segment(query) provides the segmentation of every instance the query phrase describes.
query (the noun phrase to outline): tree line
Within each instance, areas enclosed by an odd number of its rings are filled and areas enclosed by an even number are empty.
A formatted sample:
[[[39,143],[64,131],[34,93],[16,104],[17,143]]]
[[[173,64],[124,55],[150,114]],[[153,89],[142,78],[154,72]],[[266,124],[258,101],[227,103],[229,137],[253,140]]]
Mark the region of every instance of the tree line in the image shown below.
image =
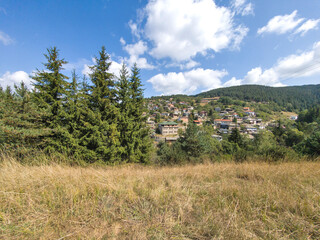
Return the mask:
[[[143,90],[140,75],[140,70],[135,63],[130,73],[126,65],[122,65],[119,79],[110,71],[111,60],[104,46],[99,53],[94,65],[90,67],[91,72],[88,79],[84,76],[80,80],[74,70],[70,78],[63,73],[64,66],[68,62],[59,56],[59,50],[54,47],[48,49],[45,55],[46,60],[43,70],[37,70],[33,77],[33,89],[28,89],[23,82],[13,90],[9,87],[0,90],[0,147],[7,151],[14,151],[21,156],[32,151],[35,155],[39,149],[47,153],[61,153],[74,159],[80,159],[89,162],[101,161],[112,164],[126,162],[135,162],[144,163],[148,162],[152,144],[149,135],[149,131],[145,124]]]
[[[272,87],[256,85],[241,85],[243,86],[238,86],[216,89],[195,95],[195,97],[216,97],[218,96],[229,97],[236,100],[250,101],[271,103],[275,103],[280,106],[282,110],[293,111],[297,111],[299,112],[320,103],[320,85],[289,86],[287,87]]]

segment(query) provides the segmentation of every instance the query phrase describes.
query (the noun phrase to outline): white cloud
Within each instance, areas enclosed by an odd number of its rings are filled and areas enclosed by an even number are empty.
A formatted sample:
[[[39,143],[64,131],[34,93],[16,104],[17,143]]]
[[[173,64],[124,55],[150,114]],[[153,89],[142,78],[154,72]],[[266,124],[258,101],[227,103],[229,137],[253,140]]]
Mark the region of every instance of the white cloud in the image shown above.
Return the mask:
[[[90,65],[86,64],[85,63],[82,70],[82,74],[85,75],[89,76],[92,72],[90,68]]]
[[[294,29],[305,19],[301,18],[296,18],[297,16],[297,10],[295,10],[289,15],[279,15],[274,17],[270,20],[269,21],[267,25],[263,27],[258,29],[258,34],[269,33],[283,34],[293,30]]]
[[[320,21],[320,19],[315,19],[317,20],[311,19],[307,21],[300,26],[295,32],[295,34],[301,34],[299,35],[303,36],[309,31],[313,29],[318,29],[318,25]]]
[[[237,79],[234,77],[231,78],[231,79],[223,84],[223,87],[237,86],[241,85],[243,80],[241,79]]]
[[[109,69],[111,73],[112,73],[117,77],[121,76],[120,75],[120,70],[122,67],[122,63],[117,63],[119,62],[112,61],[112,62]]]
[[[148,80],[152,85],[155,91],[159,92],[166,95],[175,94],[189,94],[193,93],[198,90],[204,90],[202,89],[208,90],[221,87],[221,79],[228,74],[226,71],[213,70],[209,69],[198,68],[193,70],[185,72],[180,72],[178,73],[174,72],[170,72],[166,74],[159,74],[155,76]]]
[[[8,45],[13,43],[14,42],[12,38],[7,34],[1,31],[0,32],[0,43],[1,41],[4,45]]]
[[[120,41],[120,43],[123,45],[127,44],[126,43],[126,42],[121,36]]]
[[[200,65],[200,63],[192,60],[190,60],[184,65],[180,66],[180,68],[184,69],[188,69],[193,68],[199,65]]]
[[[137,43],[133,44],[129,44],[124,46],[125,52],[126,50],[129,55],[133,55],[138,56],[144,54],[147,50],[148,49],[147,44],[143,41],[138,41]]]
[[[136,38],[140,39],[140,31],[137,24],[135,23],[131,20],[129,22],[129,26],[131,30],[132,36],[133,34]]]
[[[63,66],[64,69],[68,71],[77,70],[81,69],[84,65],[89,64],[90,64],[90,61],[84,58],[80,59],[76,62],[69,62]]]
[[[217,6],[213,0],[153,0],[148,3],[144,10],[144,15],[146,18],[146,23],[143,29],[144,35],[147,39],[151,41],[154,46],[149,53],[154,57],[159,59],[168,57],[176,61],[184,61],[189,60],[197,54],[205,54],[210,50],[217,52],[227,48],[238,48],[243,38],[248,33],[248,28],[235,24],[233,18],[234,15],[231,9]],[[135,30],[135,27],[130,28]]]
[[[275,70],[278,72],[280,78],[284,79],[293,78],[313,76],[313,75],[320,74],[320,41],[313,45],[312,51],[306,51],[298,55],[291,55],[282,59],[278,60]]]
[[[249,71],[245,77],[242,83],[243,84],[255,84],[273,86],[283,86],[279,80],[279,77],[277,72],[272,68],[268,69],[264,71],[259,67],[258,67]]]
[[[149,64],[146,58],[142,57],[139,56],[143,55],[148,50],[147,43],[141,40],[136,43],[132,44],[129,44],[125,45],[125,40],[121,41],[122,37],[120,40],[120,41],[122,44],[125,51],[129,54],[129,58],[125,58],[125,61],[128,63],[129,67],[133,66],[134,63],[136,63],[139,68],[144,69],[154,69],[155,67],[153,65]]]
[[[235,86],[249,84],[257,84],[278,87],[285,86],[282,81],[298,78],[314,76],[320,76],[320,41],[314,44],[311,50],[305,51],[299,54],[295,54],[279,59],[273,67],[267,69],[263,69],[260,67],[256,67],[247,72],[244,78],[238,79],[234,77],[222,84],[221,80],[228,74],[225,70],[220,71],[200,68],[185,72],[170,72],[166,74],[158,74],[147,81],[152,84],[155,91],[159,92],[166,95],[183,93],[186,94],[190,94],[197,91],[214,89],[214,88]]]
[[[109,68],[109,72],[112,73],[117,77],[119,77],[119,73],[122,66],[121,64],[115,61],[111,61],[111,64]],[[85,64],[83,65],[82,74],[88,76],[92,73],[92,70],[89,68],[94,64]]]
[[[0,77],[0,85],[4,88],[6,88],[6,86],[10,86],[13,90],[14,84],[18,85],[23,81],[29,89],[32,88],[32,84],[33,80],[30,78],[29,74],[23,71],[17,71],[12,73],[8,71],[1,76]]]
[[[200,63],[193,60],[189,60],[187,61],[181,62],[177,63],[179,62],[170,63],[165,65],[166,68],[173,67],[177,67],[181,69],[181,70],[190,69],[200,65]]]
[[[249,15],[253,15],[254,13],[253,7],[252,3],[247,3],[247,1],[245,0],[234,0],[231,4],[236,14],[241,14],[243,16]]]
[[[275,65],[271,68],[264,70],[263,71],[261,67],[257,67],[250,70],[243,79],[237,79],[233,78],[230,80],[224,83],[224,86],[233,86],[247,84],[255,84],[273,86],[284,86],[283,81],[292,79],[296,78],[307,77],[318,75],[320,75],[320,41],[313,45],[312,51],[306,51],[300,54],[296,55],[291,55],[284,58],[279,59]]]

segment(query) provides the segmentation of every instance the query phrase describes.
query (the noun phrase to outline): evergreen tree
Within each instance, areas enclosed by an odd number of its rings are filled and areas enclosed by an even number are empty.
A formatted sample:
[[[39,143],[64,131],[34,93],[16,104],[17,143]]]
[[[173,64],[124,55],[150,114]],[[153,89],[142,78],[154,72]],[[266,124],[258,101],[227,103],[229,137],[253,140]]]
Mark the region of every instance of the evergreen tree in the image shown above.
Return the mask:
[[[132,104],[131,103],[132,108],[131,113],[133,121],[133,127],[132,140],[134,151],[134,157],[130,157],[132,161],[144,163],[148,162],[149,158],[149,155],[152,145],[150,137],[149,128],[147,128],[146,123],[147,117],[142,115],[145,110],[144,103],[143,90],[141,81],[140,76],[140,70],[135,63],[131,70],[130,85]]]
[[[63,111],[63,102],[65,102],[66,98],[67,89],[69,85],[67,81],[68,77],[61,73],[63,69],[63,65],[67,63],[64,59],[59,59],[59,50],[55,47],[47,49],[47,54],[44,55],[48,62],[44,64],[47,70],[37,70],[33,78],[35,81],[34,85],[35,89],[35,93],[34,96],[39,106],[43,108],[48,110],[47,119],[44,119],[47,125],[51,128],[56,128],[60,123],[61,118],[61,114]]]
[[[200,157],[203,152],[200,141],[199,134],[200,129],[199,128],[195,123],[191,122],[190,121],[186,129],[186,130],[179,139],[179,142],[181,142],[182,149],[186,152],[187,156],[196,157]]]
[[[119,117],[119,111],[116,100],[115,77],[109,70],[111,63],[110,58],[106,51],[105,47],[103,47],[99,53],[99,58],[96,56],[96,64],[91,67],[92,73],[90,77],[93,85],[90,88],[89,108],[86,116],[87,126],[86,133],[82,139],[87,148],[96,152],[104,161],[113,163],[120,160],[119,150],[121,153],[118,126],[117,128]]]
[[[242,146],[243,144],[243,139],[238,128],[233,128],[231,133],[228,139],[230,143],[231,142],[238,144],[238,146]]]
[[[120,71],[120,77],[118,83],[118,103],[120,112],[119,119],[118,127],[120,134],[120,138],[121,146],[123,151],[121,155],[122,155],[122,161],[130,161],[134,155],[134,142],[132,138],[133,136],[134,119],[133,118],[133,100],[131,97],[131,92],[129,78],[129,74],[124,62]]]
[[[15,93],[11,93],[11,88],[7,87],[4,98],[0,98],[0,147],[9,150],[14,150],[19,156],[23,156],[28,152],[39,147],[42,147],[46,145],[46,139],[50,133],[43,125],[42,120],[43,112],[39,110],[35,103],[32,100],[32,93],[27,88],[25,84],[22,81],[20,85],[14,85]]]

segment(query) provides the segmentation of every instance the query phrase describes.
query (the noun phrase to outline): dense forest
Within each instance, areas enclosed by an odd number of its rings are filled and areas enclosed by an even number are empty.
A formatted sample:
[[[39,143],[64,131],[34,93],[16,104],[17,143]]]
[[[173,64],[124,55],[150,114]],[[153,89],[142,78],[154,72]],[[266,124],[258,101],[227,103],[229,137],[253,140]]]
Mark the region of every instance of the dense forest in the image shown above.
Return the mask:
[[[201,93],[194,96],[204,98],[221,96],[228,97],[239,100],[247,101],[264,102],[274,102],[285,110],[292,111],[301,111],[320,103],[320,85],[288,86],[290,87],[272,87],[256,85],[244,85],[238,86],[216,89]]]
[[[23,82],[13,90],[9,86],[5,89],[0,88],[0,146],[2,151],[6,153],[12,152],[20,159],[30,156],[35,157],[40,153],[51,154],[61,154],[73,161],[81,160],[90,163],[99,161],[112,164],[127,162],[135,162],[144,163],[148,161],[151,144],[148,128],[145,127],[145,120],[142,114],[144,110],[144,104],[143,91],[138,67],[134,65],[130,73],[126,66],[122,66],[119,79],[115,77],[109,70],[111,62],[103,46],[95,60],[96,64],[92,66],[88,81],[85,76],[80,80],[74,70],[70,78],[63,74],[64,65],[68,62],[59,57],[59,52],[55,46],[47,50],[45,57],[44,70],[38,70],[33,77],[34,81],[34,88],[30,91]]]

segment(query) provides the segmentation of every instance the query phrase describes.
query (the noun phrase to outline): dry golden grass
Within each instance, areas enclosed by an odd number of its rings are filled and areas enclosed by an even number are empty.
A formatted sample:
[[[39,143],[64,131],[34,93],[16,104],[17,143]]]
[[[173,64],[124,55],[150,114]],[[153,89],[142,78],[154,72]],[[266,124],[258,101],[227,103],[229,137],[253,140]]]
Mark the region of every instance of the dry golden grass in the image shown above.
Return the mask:
[[[5,160],[0,167],[0,239],[320,239],[320,163],[305,162],[299,163],[285,163],[274,165],[259,163],[238,164],[226,163],[191,166],[157,168],[153,167],[128,166],[101,168],[85,168],[56,165],[44,166],[23,166],[11,160]]]

